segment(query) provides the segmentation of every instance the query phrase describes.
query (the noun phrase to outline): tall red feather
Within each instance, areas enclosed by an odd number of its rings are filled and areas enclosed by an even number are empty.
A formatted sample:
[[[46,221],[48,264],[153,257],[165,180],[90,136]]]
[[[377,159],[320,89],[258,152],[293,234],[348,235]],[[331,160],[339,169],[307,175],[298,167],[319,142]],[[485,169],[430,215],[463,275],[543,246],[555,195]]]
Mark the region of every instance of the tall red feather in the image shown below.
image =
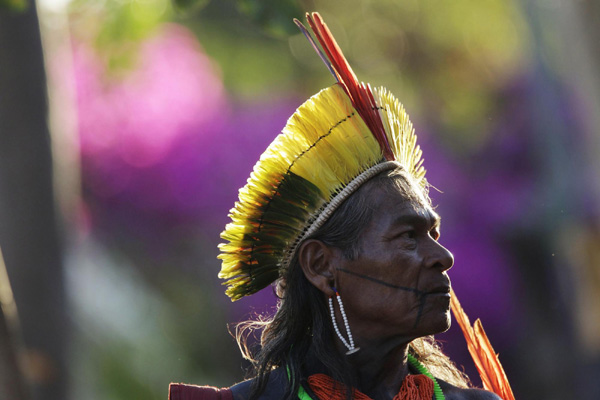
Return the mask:
[[[495,393],[504,400],[513,400],[515,399],[511,388],[505,373],[496,353],[495,353],[479,319],[476,320],[472,328],[468,317],[462,308],[454,292],[455,291],[451,291],[451,308],[454,315],[463,332],[467,343],[468,349],[480,375],[484,388]]]
[[[388,160],[394,160],[394,156],[388,141],[378,109],[371,90],[370,86],[360,83],[342,52],[331,32],[318,13],[314,12],[306,15],[310,27],[317,38],[331,64],[340,83],[351,100],[354,107],[367,125],[380,145],[384,156]]]

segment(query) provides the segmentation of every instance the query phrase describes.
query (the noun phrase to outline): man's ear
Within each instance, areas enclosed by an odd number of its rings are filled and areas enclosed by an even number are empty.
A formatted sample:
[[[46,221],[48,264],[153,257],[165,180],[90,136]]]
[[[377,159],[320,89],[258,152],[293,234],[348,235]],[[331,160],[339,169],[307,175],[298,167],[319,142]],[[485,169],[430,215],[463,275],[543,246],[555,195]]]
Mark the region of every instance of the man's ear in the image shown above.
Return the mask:
[[[303,242],[298,251],[298,261],[308,281],[322,292],[328,297],[333,296],[335,293],[332,288],[334,284],[334,268],[332,263],[334,256],[333,250],[321,241],[314,239],[310,239]]]

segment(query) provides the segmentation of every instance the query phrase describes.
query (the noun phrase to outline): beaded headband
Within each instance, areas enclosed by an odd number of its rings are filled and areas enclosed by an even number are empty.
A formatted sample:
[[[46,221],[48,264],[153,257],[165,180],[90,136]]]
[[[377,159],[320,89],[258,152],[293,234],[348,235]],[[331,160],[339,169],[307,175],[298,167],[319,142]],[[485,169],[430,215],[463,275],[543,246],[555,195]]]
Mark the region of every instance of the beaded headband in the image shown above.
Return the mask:
[[[239,199],[228,216],[232,219],[220,236],[227,242],[219,245],[222,268],[219,275],[228,287],[226,293],[233,301],[254,293],[270,284],[283,275],[300,244],[318,230],[343,201],[367,181],[382,171],[398,168],[406,170],[421,188],[427,187],[420,149],[410,120],[401,104],[384,88],[372,88],[367,84],[359,82],[332,35],[318,13],[306,14],[309,25],[322,47],[324,55],[308,31],[299,21],[295,21],[337,80],[336,84],[321,91],[302,104],[290,118],[283,130],[268,147],[255,165],[246,185],[239,192]]]

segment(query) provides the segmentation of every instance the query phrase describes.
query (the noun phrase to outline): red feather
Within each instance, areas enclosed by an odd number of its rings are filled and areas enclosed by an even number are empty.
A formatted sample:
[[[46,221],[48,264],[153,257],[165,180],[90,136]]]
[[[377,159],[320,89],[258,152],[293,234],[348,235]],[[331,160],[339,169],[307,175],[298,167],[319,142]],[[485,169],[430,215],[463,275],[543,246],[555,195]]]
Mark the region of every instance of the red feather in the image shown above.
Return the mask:
[[[320,43],[335,72],[338,80],[351,100],[354,107],[365,122],[380,145],[384,156],[388,160],[394,160],[395,158],[388,141],[378,109],[371,90],[370,86],[360,83],[342,52],[331,32],[318,13],[315,12],[311,14],[307,13],[307,18],[309,25]]]
[[[462,308],[454,292],[451,290],[451,307],[454,315],[463,332],[467,343],[468,349],[481,377],[484,388],[495,393],[504,400],[513,400],[515,399],[511,388],[505,373],[496,353],[495,353],[479,319],[475,321],[474,327],[471,326],[468,317]]]

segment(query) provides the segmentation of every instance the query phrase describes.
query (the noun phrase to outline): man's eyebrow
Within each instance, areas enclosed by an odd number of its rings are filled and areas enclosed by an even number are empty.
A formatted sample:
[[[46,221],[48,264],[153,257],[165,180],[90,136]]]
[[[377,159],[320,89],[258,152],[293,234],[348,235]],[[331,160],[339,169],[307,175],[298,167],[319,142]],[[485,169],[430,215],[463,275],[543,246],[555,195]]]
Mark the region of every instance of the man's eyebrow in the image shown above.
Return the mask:
[[[433,212],[428,212],[426,215],[415,213],[401,215],[395,218],[392,223],[392,226],[405,225],[403,224],[419,225],[421,224],[430,226],[433,228],[439,228],[441,223],[441,217],[437,213]]]

